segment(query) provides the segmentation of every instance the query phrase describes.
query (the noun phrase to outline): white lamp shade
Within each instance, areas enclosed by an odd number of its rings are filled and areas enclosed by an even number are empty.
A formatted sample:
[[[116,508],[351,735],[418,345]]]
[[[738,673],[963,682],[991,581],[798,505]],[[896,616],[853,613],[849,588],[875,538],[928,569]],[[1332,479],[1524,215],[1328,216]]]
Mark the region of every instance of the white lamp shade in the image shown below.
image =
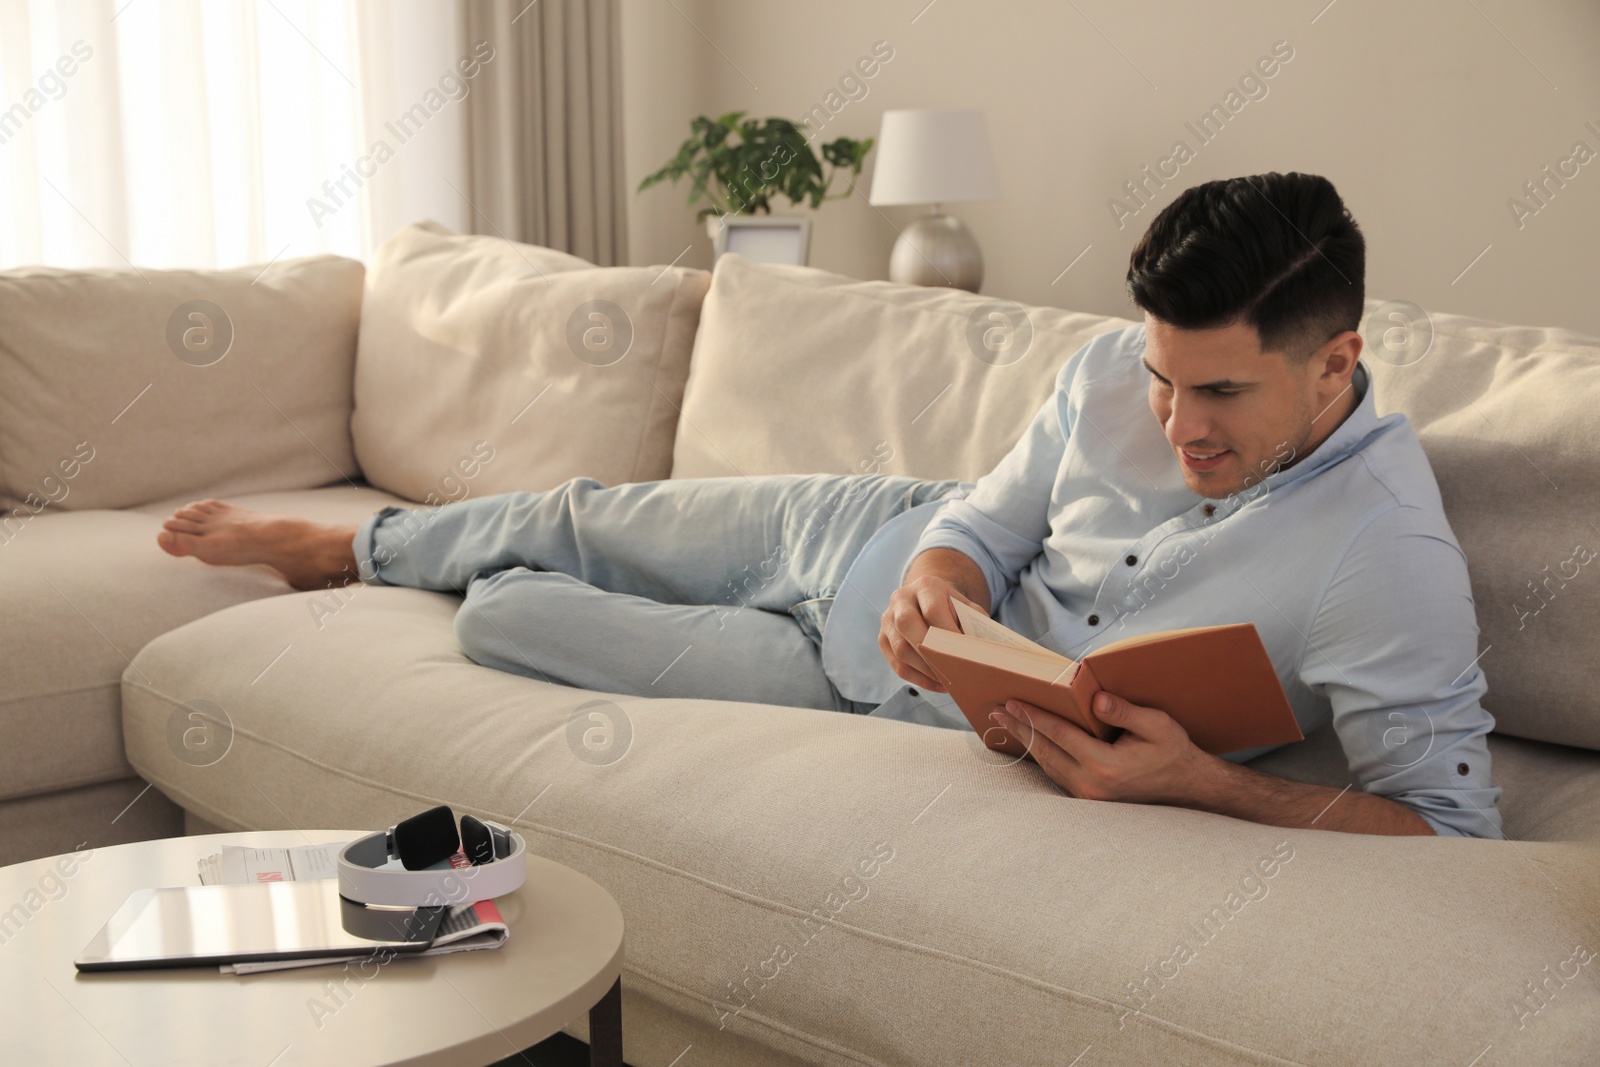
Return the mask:
[[[992,199],[999,195],[985,120],[982,111],[943,109],[886,110],[882,118],[869,203],[877,205],[937,204]]]

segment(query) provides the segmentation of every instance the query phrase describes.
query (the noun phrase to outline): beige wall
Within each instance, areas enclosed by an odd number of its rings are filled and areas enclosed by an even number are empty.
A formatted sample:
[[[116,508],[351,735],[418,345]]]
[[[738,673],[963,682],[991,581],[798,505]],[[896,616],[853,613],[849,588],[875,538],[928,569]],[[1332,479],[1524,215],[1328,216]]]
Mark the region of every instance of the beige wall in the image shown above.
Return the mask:
[[[860,0],[623,0],[627,166],[633,183],[665,161],[686,134],[690,116],[738,109],[798,119],[837,85],[839,77],[878,40],[890,42],[895,56],[823,130],[823,136],[874,136],[885,108],[976,106],[988,115],[1002,190],[999,200],[952,207],[978,235],[988,261],[984,292],[1023,301],[1110,314],[1132,314],[1121,286],[1129,251],[1150,219],[1184,187],[1216,178],[1274,170],[1321,172],[1336,184],[1369,238],[1368,295],[1517,323],[1567,326],[1600,336],[1600,156],[1586,164],[1519,229],[1506,203],[1548,165],[1554,170],[1580,140],[1600,154],[1600,6],[1588,0],[1527,5],[1508,0],[1335,0],[1198,5],[1152,0],[1079,0],[1075,8],[1049,0],[899,0],[865,3]],[[867,205],[870,163],[858,196],[824,205],[813,229],[811,265],[859,277],[883,277],[896,230],[919,210]],[[668,262],[693,242],[681,263],[708,266],[711,247],[684,204],[687,189],[658,188],[631,200],[631,254],[635,263]],[[1225,95],[1280,40],[1294,55],[1205,146],[1186,127]],[[1148,164],[1153,170],[1181,138],[1196,152],[1121,228],[1106,205]]]
[[[708,110],[715,85],[704,54],[716,55],[695,28],[712,21],[707,0],[621,0],[621,17],[625,167],[629,190],[636,189],[641,179],[665,163],[688,134],[689,119]],[[673,262],[687,246],[695,245],[677,262],[686,266],[709,267],[712,253],[703,229],[697,228],[687,202],[687,188],[662,185],[632,197],[628,205],[629,256],[635,266]]]

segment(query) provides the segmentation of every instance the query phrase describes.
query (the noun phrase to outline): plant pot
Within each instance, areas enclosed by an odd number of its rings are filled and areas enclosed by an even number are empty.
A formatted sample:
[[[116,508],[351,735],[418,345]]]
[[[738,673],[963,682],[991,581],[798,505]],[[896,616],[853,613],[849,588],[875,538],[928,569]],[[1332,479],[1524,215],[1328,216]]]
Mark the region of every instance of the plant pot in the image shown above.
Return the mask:
[[[713,241],[714,259],[727,251],[735,251],[757,262],[806,265],[808,261],[812,219],[808,216],[790,216],[765,214],[754,216],[732,213],[721,216],[709,216],[705,219],[707,231]]]

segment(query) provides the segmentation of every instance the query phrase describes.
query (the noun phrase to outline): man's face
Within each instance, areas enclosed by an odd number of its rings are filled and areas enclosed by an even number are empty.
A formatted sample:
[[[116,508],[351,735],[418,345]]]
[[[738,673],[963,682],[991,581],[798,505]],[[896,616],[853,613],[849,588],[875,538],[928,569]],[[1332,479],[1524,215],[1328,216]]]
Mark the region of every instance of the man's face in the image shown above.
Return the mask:
[[[1350,375],[1329,374],[1329,345],[1304,362],[1278,353],[1262,353],[1256,329],[1243,323],[1210,330],[1181,330],[1146,314],[1145,365],[1150,372],[1149,403],[1176,456],[1188,488],[1203,497],[1222,498],[1239,491],[1310,453],[1342,419],[1349,406],[1335,412],[1326,410]],[[1359,334],[1340,335],[1355,338],[1359,354]]]

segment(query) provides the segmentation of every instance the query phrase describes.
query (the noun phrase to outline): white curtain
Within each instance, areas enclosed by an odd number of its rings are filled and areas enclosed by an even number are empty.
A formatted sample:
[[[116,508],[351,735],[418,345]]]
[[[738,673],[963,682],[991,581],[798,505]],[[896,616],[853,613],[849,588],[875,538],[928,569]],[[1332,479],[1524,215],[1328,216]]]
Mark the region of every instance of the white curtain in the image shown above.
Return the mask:
[[[363,257],[399,225],[427,215],[460,229],[467,224],[464,118],[460,101],[470,89],[456,68],[471,52],[461,42],[459,6],[430,0],[35,0],[0,0],[0,266],[40,263],[60,266],[225,267],[322,252]],[[418,115],[401,140],[393,123],[408,113]],[[454,71],[449,92],[436,87]]]

